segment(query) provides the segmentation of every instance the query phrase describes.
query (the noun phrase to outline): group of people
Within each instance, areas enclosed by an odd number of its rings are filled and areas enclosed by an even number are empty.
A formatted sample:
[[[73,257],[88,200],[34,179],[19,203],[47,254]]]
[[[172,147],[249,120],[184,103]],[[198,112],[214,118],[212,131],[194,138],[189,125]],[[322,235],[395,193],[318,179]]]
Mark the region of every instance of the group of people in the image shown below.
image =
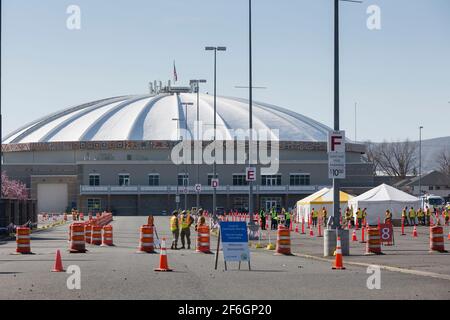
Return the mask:
[[[199,226],[206,225],[206,219],[204,215],[204,211],[201,209],[196,212],[192,212],[185,210],[181,212],[178,210],[173,211],[172,216],[170,219],[170,229],[172,233],[173,239],[171,247],[172,250],[182,250],[186,249],[186,243],[189,251],[191,248],[191,228],[194,224],[196,232]],[[178,249],[178,243],[180,237],[182,246]]]
[[[288,211],[286,211],[283,207],[279,213],[275,207],[273,207],[270,211],[266,212],[265,210],[260,210],[259,214],[259,218],[260,224],[262,230],[266,230],[266,227],[267,219],[270,219],[271,223],[270,228],[272,230],[277,230],[279,225],[283,225],[287,227],[289,227],[290,226],[292,214]]]
[[[417,211],[411,207],[408,211],[408,207],[405,207],[402,212],[402,219],[406,225],[411,226],[418,226],[416,225],[428,226],[430,225],[433,214],[432,210],[427,206],[423,211],[421,207]],[[450,221],[450,209],[444,208],[442,213],[444,218],[445,224],[448,225]],[[440,220],[438,219],[437,223],[439,224]]]

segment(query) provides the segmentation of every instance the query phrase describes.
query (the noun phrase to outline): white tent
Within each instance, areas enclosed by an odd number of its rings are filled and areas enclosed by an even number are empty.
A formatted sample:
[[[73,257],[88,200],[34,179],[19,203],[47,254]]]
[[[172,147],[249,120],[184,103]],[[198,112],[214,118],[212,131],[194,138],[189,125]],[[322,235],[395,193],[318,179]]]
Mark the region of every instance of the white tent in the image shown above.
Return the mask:
[[[303,216],[307,222],[309,218],[310,214],[313,209],[316,209],[321,215],[322,208],[325,207],[328,213],[328,216],[331,216],[333,212],[333,189],[325,188],[297,202],[297,212],[299,220],[301,220]],[[340,194],[340,203],[341,211],[344,213],[348,205],[348,201],[354,197],[345,193],[341,191]]]
[[[412,207],[417,211],[420,207],[420,203],[419,199],[395,188],[385,184],[383,184],[359,196],[349,200],[349,206],[352,206],[356,212],[358,208],[362,209],[367,208],[367,222],[372,225],[378,224],[378,217],[383,224],[385,215],[386,210],[390,210],[394,220],[401,219],[402,210],[406,207]]]

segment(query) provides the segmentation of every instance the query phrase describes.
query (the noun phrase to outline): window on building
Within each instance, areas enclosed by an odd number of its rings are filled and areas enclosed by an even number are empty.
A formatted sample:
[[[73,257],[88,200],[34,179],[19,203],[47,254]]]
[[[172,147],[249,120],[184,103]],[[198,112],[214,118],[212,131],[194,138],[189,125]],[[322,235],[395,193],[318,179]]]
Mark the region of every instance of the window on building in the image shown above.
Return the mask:
[[[128,174],[119,174],[119,185],[122,186],[130,186],[130,175]]]
[[[247,197],[235,197],[233,203],[234,201],[233,209],[238,211],[239,212],[243,213],[244,212],[248,212],[248,202],[249,198]]]
[[[100,184],[100,175],[98,174],[90,174],[89,177],[89,186],[99,186]]]
[[[214,175],[212,174],[208,174],[208,179],[207,184],[208,186],[212,186],[212,180],[214,177]],[[218,178],[218,176],[216,173],[216,177]]]
[[[159,174],[149,174],[149,186],[159,186],[160,182],[160,178]]]
[[[98,212],[102,211],[101,204],[101,199],[88,199],[87,202],[88,212]]]
[[[248,184],[248,182],[246,180],[246,175],[244,174],[234,174],[233,177],[233,186],[247,186]]]
[[[189,184],[189,176],[190,175],[186,174],[183,173],[178,175],[178,186],[188,186]]]
[[[310,178],[310,174],[291,174],[290,177],[290,185],[293,186],[309,186],[311,183]]]
[[[262,186],[281,186],[282,182],[282,180],[281,182],[282,176],[280,175],[263,175],[262,178]]]

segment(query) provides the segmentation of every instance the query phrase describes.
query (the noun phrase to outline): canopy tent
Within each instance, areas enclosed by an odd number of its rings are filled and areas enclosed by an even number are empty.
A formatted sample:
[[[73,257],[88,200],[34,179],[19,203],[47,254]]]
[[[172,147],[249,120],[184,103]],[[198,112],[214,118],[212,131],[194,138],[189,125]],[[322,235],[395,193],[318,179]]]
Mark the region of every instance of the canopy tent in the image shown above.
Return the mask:
[[[406,207],[412,207],[417,211],[420,207],[420,200],[417,198],[395,188],[385,184],[383,184],[359,196],[349,200],[349,206],[355,207],[355,211],[359,208],[363,209],[367,207],[367,222],[372,225],[378,224],[378,217],[382,223],[385,217],[386,210],[390,210],[394,220],[401,219],[402,210]]]
[[[320,215],[323,207],[328,211],[328,216],[331,216],[333,211],[333,189],[325,188],[297,202],[297,213],[300,220],[304,217],[308,221],[310,214],[313,209],[318,211]],[[348,205],[348,201],[354,197],[342,191],[340,193],[340,202],[341,212],[344,213]]]

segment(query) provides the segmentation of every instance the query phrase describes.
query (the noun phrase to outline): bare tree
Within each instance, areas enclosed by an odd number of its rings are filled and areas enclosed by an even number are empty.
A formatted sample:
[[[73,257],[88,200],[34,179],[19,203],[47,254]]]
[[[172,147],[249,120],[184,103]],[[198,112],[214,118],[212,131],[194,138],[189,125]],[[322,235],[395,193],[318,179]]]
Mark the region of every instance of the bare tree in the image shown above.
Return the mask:
[[[376,173],[380,171],[389,176],[404,178],[411,174],[416,174],[417,170],[417,153],[418,145],[417,143],[406,140],[407,141],[391,143],[385,142],[378,144],[369,143],[368,146],[367,156],[368,160],[374,164]]]
[[[437,158],[438,170],[443,173],[450,177],[450,150],[447,150],[443,149],[437,156]]]

